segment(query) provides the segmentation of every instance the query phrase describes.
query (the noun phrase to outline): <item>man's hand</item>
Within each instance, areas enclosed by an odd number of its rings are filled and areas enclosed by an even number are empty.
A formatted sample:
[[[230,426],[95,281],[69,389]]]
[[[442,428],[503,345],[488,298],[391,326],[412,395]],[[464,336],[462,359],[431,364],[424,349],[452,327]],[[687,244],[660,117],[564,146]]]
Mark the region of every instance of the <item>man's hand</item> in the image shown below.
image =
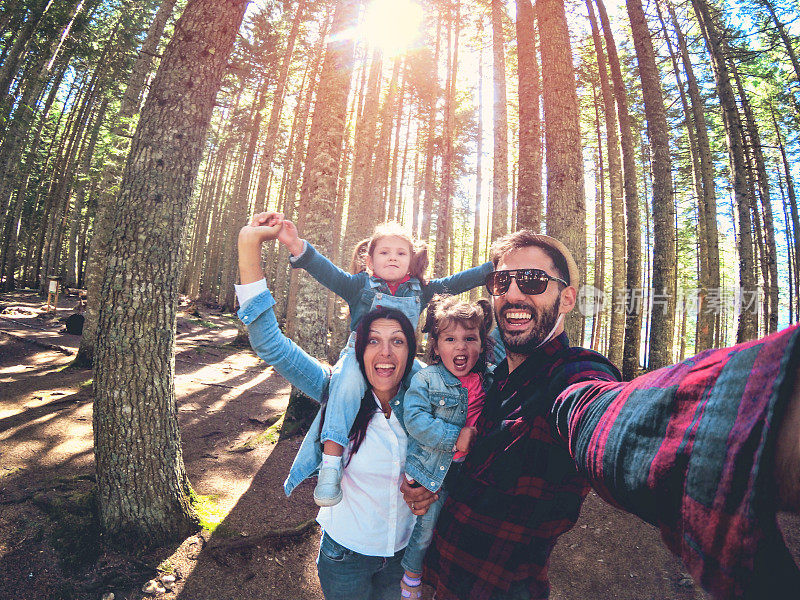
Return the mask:
[[[467,453],[469,452],[474,442],[477,431],[475,427],[463,427],[458,436],[455,446],[457,451]]]
[[[240,229],[238,237],[238,247],[240,280],[242,284],[252,283],[265,277],[261,265],[261,247],[264,242],[276,238],[283,225],[283,214],[274,212],[263,212],[255,215],[248,224]]]
[[[418,515],[422,515],[426,513],[430,505],[438,499],[438,494],[430,491],[422,486],[412,487],[407,478],[403,476],[403,480],[400,487],[401,492],[406,503],[410,508],[413,514]]]
[[[299,236],[298,230],[295,225],[290,221],[283,221],[283,226],[278,234],[277,239],[288,248],[293,256],[298,256],[303,252],[304,244],[303,240]]]

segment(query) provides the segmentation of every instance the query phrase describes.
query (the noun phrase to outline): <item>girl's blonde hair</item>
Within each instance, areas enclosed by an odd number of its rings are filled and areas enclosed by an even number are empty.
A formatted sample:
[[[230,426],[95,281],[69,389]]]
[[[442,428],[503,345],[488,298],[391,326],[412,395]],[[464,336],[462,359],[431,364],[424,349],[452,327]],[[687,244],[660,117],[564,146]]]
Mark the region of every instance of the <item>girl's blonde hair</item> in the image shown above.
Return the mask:
[[[429,264],[427,243],[415,240],[397,221],[388,221],[378,225],[371,236],[357,243],[354,249],[351,262],[351,273],[355,274],[366,270],[366,257],[373,255],[377,242],[382,238],[394,236],[408,242],[411,253],[411,259],[409,267],[409,276],[418,278],[422,284],[427,284],[426,272]]]
[[[440,332],[455,324],[459,324],[466,328],[478,328],[481,344],[481,354],[476,366],[480,371],[484,369],[492,354],[493,341],[489,336],[493,321],[491,305],[487,299],[480,299],[473,303],[464,301],[455,296],[438,294],[433,297],[428,305],[426,317],[422,332],[429,335],[425,359],[430,364],[441,361],[437,351],[438,340]]]

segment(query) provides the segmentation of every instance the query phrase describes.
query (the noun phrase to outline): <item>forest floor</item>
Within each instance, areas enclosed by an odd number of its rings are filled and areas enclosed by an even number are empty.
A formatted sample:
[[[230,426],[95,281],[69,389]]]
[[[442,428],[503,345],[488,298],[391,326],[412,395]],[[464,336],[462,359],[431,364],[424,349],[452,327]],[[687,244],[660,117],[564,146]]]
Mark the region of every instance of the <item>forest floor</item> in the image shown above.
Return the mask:
[[[193,600],[316,600],[322,598],[315,567],[319,533],[311,483],[306,481],[287,500],[281,486],[302,438],[279,421],[288,401],[289,385],[248,350],[229,346],[237,331],[232,318],[209,309],[179,313],[176,344],[176,388],[185,465],[195,491],[202,497],[204,518],[219,523],[178,544],[149,552],[113,550],[98,534],[93,511],[93,484],[91,371],[69,367],[81,338],[64,332],[63,319],[71,313],[77,299],[63,296],[56,315],[44,318],[42,298],[30,290],[0,295],[0,599],[33,600],[100,599],[112,591],[116,600],[152,598],[140,590],[151,578],[170,573],[176,578],[175,587],[158,598]],[[706,600],[676,559],[667,551],[656,529],[607,505],[591,492],[575,528],[559,540],[551,560],[552,599]],[[800,551],[800,525],[793,521],[784,530],[794,549]]]

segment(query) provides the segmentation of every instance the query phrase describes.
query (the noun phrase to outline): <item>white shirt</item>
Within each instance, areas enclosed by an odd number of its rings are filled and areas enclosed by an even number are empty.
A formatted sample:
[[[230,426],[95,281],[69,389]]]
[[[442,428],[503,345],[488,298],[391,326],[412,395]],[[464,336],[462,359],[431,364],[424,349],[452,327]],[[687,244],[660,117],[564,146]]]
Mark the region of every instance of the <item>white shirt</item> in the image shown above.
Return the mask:
[[[260,280],[247,284],[236,284],[234,285],[240,307],[244,307],[249,301],[267,289],[266,280],[262,278]]]
[[[399,489],[406,459],[407,436],[394,413],[387,420],[380,409],[380,402],[375,397],[378,409],[368,425],[365,437],[359,449],[344,469],[341,484],[344,499],[335,506],[320,508],[317,521],[330,537],[340,544],[358,553],[370,556],[392,556],[407,545],[415,522],[415,517],[404,501]],[[349,454],[349,447],[342,458],[345,465]]]

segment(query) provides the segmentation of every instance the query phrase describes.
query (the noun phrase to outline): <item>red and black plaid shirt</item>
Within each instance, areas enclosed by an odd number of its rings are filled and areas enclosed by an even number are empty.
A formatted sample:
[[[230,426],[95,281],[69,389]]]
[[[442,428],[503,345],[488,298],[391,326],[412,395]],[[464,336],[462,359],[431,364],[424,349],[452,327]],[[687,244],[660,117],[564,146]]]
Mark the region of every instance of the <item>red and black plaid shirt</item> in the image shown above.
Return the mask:
[[[585,478],[579,474],[565,447],[553,439],[548,414],[557,396],[572,383],[590,380],[619,381],[619,371],[603,355],[581,348],[570,348],[566,334],[561,334],[537,350],[509,375],[507,362],[501,363],[495,372],[495,380],[477,424],[478,439],[456,479],[448,482],[450,493],[437,523],[434,538],[425,558],[424,580],[436,589],[438,599],[490,600],[496,592],[506,592],[514,582],[524,582],[533,598],[547,598],[549,590],[547,573],[550,554],[558,536],[573,527],[589,487]]]

